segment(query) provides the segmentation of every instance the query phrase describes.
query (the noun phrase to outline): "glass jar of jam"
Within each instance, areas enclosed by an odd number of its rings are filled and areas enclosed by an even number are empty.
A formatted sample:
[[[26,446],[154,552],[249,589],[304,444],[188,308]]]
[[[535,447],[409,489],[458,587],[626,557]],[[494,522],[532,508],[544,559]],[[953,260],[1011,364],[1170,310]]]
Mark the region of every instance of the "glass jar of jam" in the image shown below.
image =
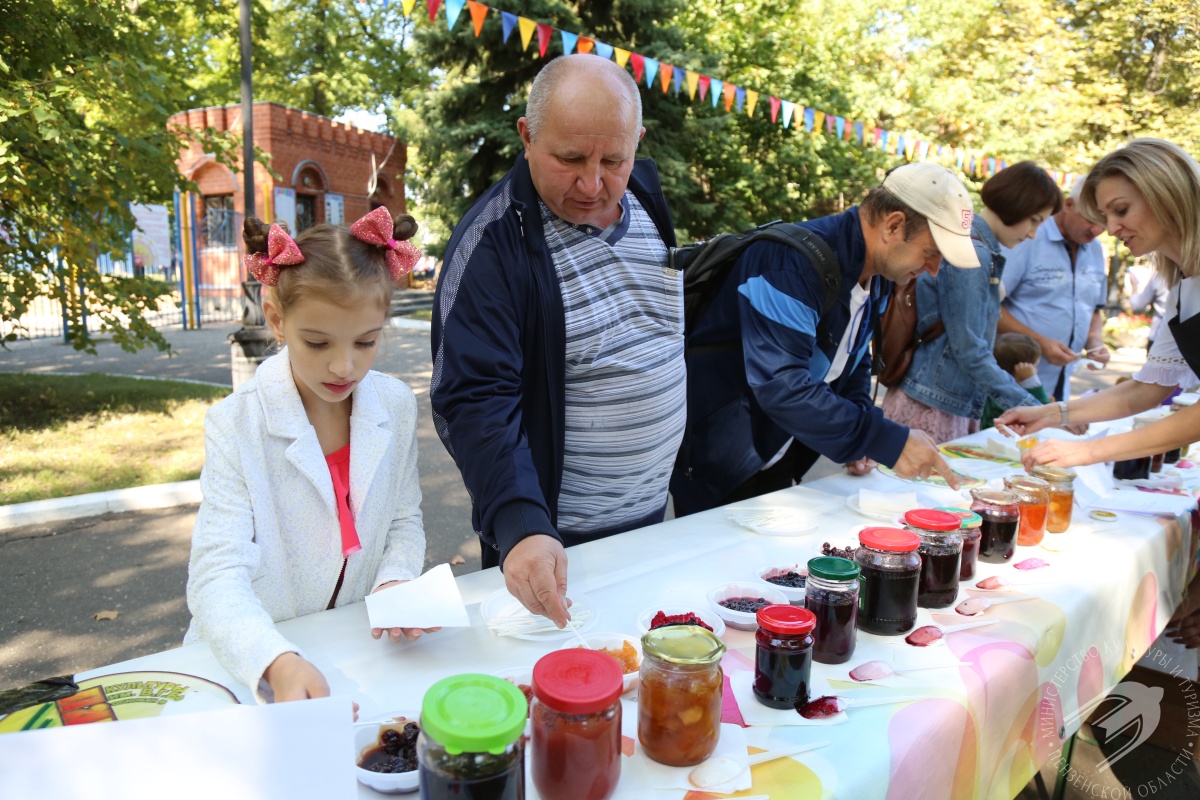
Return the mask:
[[[917,616],[917,598],[921,571],[920,538],[911,531],[885,527],[868,527],[859,532],[860,547],[855,550],[854,557],[860,568],[859,610],[857,622],[859,629],[879,635],[894,635],[906,633],[914,627]]]
[[[554,651],[539,659],[532,672],[533,699],[530,707],[531,733],[529,745],[532,779],[540,797],[546,800],[605,800],[615,792],[621,768],[621,694],[623,687],[623,672],[617,661],[605,653],[581,648]]]
[[[1200,400],[1200,394],[1186,392],[1175,395],[1171,400],[1170,412],[1175,413],[1196,404],[1197,400]],[[1173,464],[1178,462],[1184,455],[1187,447],[1180,447],[1168,451],[1164,456],[1163,460],[1165,464]]]
[[[839,664],[848,661],[855,651],[860,569],[857,563],[848,559],[822,555],[808,561],[808,578],[806,583],[804,607],[814,614],[816,621],[812,653],[814,661],[827,664]]]
[[[638,706],[638,739],[646,755],[654,761],[671,766],[690,766],[700,763],[714,751],[719,739],[722,701],[723,673],[719,663],[726,647],[714,633],[699,626],[681,625],[655,629],[644,635]]]
[[[1030,471],[1033,476],[1045,480],[1049,485],[1049,501],[1046,525],[1047,533],[1061,533],[1066,531],[1070,525],[1073,506],[1075,472],[1070,469],[1048,466],[1037,466]]]
[[[906,528],[919,536],[921,543],[918,551],[921,558],[921,568],[918,595],[918,606],[928,608],[943,608],[953,604],[958,592],[958,588],[963,542],[960,531],[961,519],[956,515],[934,509],[914,509],[904,513],[904,521]]]
[[[1041,543],[1045,535],[1049,501],[1049,483],[1042,479],[1021,474],[1004,478],[1005,489],[1014,492],[1017,496],[1020,513],[1017,544],[1021,546],[1035,546]]]
[[[981,535],[980,527],[982,523],[981,517],[973,511],[964,508],[952,507],[938,507],[936,510],[954,514],[960,518],[960,528],[959,532],[963,540],[963,546],[959,577],[960,582],[975,578]]]
[[[1152,470],[1153,456],[1145,456],[1138,458],[1127,459],[1114,462],[1113,467],[1113,478],[1120,480],[1135,480],[1148,478]],[[1133,423],[1133,430],[1137,430],[1155,421],[1161,417],[1156,413],[1135,415]],[[1158,468],[1161,468],[1161,460]]]
[[[1015,552],[1020,514],[1017,495],[1009,491],[1000,491],[983,488],[970,489],[973,500],[971,509],[981,517],[979,549],[978,560],[988,563],[1006,563],[1011,559]]]
[[[515,684],[497,677],[475,674],[463,674],[442,679],[428,689],[423,699],[417,750],[421,800],[524,800],[525,788],[523,735],[529,709],[525,696]]]
[[[756,613],[758,628],[756,634],[756,666],[753,691],[757,700],[768,707],[780,709],[798,708],[808,703],[814,640],[813,634],[817,621],[813,613],[807,609],[789,605],[770,605],[759,609]]]

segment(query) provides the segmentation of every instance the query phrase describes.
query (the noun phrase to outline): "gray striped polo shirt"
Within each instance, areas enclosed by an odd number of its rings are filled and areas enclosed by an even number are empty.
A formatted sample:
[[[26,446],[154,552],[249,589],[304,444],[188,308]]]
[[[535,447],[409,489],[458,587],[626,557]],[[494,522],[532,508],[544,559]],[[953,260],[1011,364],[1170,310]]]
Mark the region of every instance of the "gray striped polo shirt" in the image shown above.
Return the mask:
[[[561,286],[565,316],[565,448],[563,477],[557,512],[558,528],[564,532],[584,533],[622,525],[653,513],[665,504],[671,471],[684,431],[686,394],[681,273],[667,268],[667,250],[648,214],[632,194],[626,191],[621,219],[605,230],[568,223],[541,206],[545,235]]]

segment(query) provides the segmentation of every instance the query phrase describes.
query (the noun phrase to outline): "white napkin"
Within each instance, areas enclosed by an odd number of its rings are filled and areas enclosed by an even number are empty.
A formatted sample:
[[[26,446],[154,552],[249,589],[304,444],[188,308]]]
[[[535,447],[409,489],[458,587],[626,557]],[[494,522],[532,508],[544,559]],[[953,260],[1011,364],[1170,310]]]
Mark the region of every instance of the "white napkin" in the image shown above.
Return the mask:
[[[996,455],[1016,462],[1020,462],[1020,452],[1014,440],[1002,437],[997,437],[989,436],[986,441],[986,449],[990,452]]]
[[[622,775],[621,786],[637,786],[658,789],[673,789],[696,790],[687,777],[694,767],[672,767],[655,762],[646,756],[640,742],[635,746],[635,755],[622,765]],[[722,723],[717,747],[711,757],[723,756],[748,765],[748,751],[743,730],[735,724]],[[703,790],[711,794],[729,794],[750,789],[752,784],[752,777],[749,769],[745,769],[732,780]],[[627,780],[626,775],[630,773],[630,779],[636,775],[636,780]],[[615,797],[621,797],[624,793],[619,791]],[[637,796],[645,797],[644,791]]]
[[[466,627],[470,624],[465,606],[449,565],[441,563],[416,579],[370,594],[365,597],[370,625],[374,628],[396,628]]]
[[[858,500],[860,509],[869,513],[892,516],[900,514],[918,506],[916,495],[914,491],[902,492],[881,492],[864,488],[858,490]]]
[[[806,719],[793,709],[778,709],[769,707],[758,701],[753,691],[754,672],[747,670],[729,672],[730,684],[744,721],[752,727],[763,726],[814,726],[838,724],[846,721],[847,715],[841,714],[823,719]],[[809,698],[814,699],[834,693],[826,680],[812,675],[809,684]]]

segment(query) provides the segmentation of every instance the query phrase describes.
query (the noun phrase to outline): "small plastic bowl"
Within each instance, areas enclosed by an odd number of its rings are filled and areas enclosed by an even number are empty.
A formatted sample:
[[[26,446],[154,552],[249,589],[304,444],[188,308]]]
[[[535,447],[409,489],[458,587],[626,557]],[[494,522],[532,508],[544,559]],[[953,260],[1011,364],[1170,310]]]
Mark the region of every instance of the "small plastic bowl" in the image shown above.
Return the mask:
[[[711,627],[715,636],[722,637],[727,627],[721,617],[712,611],[701,606],[689,606],[674,604],[652,606],[642,611],[638,619],[638,627],[643,634],[649,631],[651,622],[655,615],[660,611],[670,616],[691,612]]]
[[[807,575],[807,566],[798,563],[790,564],[772,564],[758,568],[755,572],[755,576],[766,585],[783,593],[792,604],[804,604],[806,587],[788,587],[772,583],[766,579],[792,572]]]
[[[401,731],[407,721],[419,722],[419,713],[409,710],[379,716],[362,722],[379,721],[376,725],[363,724],[355,729],[356,776],[359,782],[378,792],[385,794],[398,794],[416,791],[419,785],[418,770],[399,773],[379,773],[364,769],[357,765],[367,751],[379,745],[382,732],[386,727],[394,727]],[[385,720],[395,720],[398,722],[385,724]]]
[[[627,641],[637,652],[637,662],[640,667],[642,656],[641,639],[620,633],[611,632],[609,633],[594,633],[583,636],[588,648],[595,650],[607,649],[614,650],[620,650]],[[637,685],[639,677],[639,669],[632,672],[624,674],[622,694],[628,692]],[[560,649],[566,650],[581,647],[580,643],[573,639],[561,645]]]
[[[771,604],[790,605],[789,599],[780,588],[763,582],[729,582],[716,587],[708,593],[708,600],[712,611],[716,613],[731,627],[741,630],[757,630],[756,614],[732,610],[720,605],[721,601],[740,597],[763,598]]]

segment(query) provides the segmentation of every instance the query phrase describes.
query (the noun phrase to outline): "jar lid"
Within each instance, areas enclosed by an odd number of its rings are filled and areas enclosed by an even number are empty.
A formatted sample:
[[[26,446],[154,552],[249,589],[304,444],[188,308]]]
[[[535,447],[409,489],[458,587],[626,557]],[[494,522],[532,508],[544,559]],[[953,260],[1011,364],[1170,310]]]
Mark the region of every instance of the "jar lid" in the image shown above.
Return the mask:
[[[1035,477],[1044,479],[1052,483],[1063,483],[1073,481],[1076,476],[1075,471],[1071,469],[1051,466],[1038,466],[1031,469],[1031,474]]]
[[[819,556],[809,560],[807,565],[810,576],[826,580],[843,581],[855,580],[859,577],[860,569],[857,563],[846,558],[830,556]]]
[[[1019,502],[1015,493],[1008,491],[991,489],[984,487],[971,489],[970,493],[974,499],[987,504],[1004,506],[1015,505]]]
[[[966,529],[972,529],[981,527],[982,523],[982,518],[976,513],[968,509],[952,507],[937,507],[937,511],[942,511],[953,514],[959,517],[961,528]]]
[[[955,531],[959,529],[961,524],[960,518],[956,515],[934,509],[919,508],[907,511],[904,515],[904,520],[907,525],[929,531]]]
[[[868,527],[860,531],[858,536],[860,543],[873,549],[888,552],[909,552],[917,550],[920,546],[920,538],[910,531],[889,527]]]
[[[756,612],[757,623],[760,628],[773,633],[789,635],[801,635],[813,631],[816,625],[816,616],[806,608],[788,605],[779,604],[764,606]]]
[[[719,661],[725,650],[725,645],[713,632],[696,625],[673,625],[652,630],[642,636],[643,653],[666,662],[684,665],[694,665],[711,664]]]
[[[1193,393],[1185,392],[1177,395],[1171,399],[1172,404],[1186,407],[1196,404],[1200,399],[1200,393]]]
[[[623,688],[623,672],[617,661],[606,653],[582,648],[549,652],[535,663],[532,673],[533,694],[542,702],[560,712],[570,714],[593,714],[606,709],[619,699]]]
[[[1049,488],[1049,483],[1041,478],[1024,475],[1012,475],[1004,478],[1004,483],[1007,488],[1025,491],[1047,491]]]
[[[524,693],[513,683],[498,677],[479,674],[461,674],[439,680],[428,689],[423,698],[420,725],[422,730],[453,756],[464,752],[501,754],[523,734],[528,713],[528,705]]]

